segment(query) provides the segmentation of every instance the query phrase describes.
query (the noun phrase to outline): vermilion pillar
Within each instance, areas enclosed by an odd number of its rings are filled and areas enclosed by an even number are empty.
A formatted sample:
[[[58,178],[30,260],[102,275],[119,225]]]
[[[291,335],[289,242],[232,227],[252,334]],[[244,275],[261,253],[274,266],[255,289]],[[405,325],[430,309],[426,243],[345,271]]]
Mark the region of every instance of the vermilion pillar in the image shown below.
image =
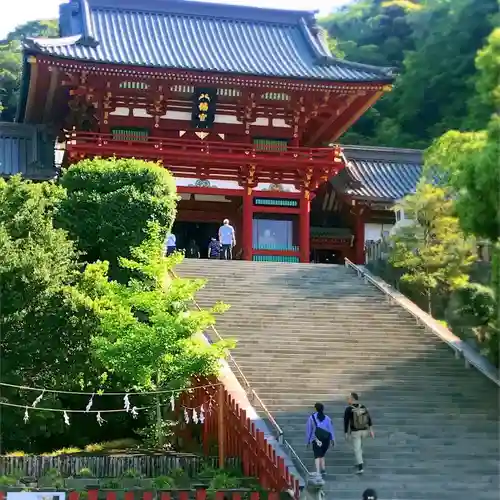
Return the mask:
[[[357,211],[356,218],[356,223],[355,246],[355,264],[361,265],[365,265],[365,219],[363,209]]]
[[[242,240],[243,256],[244,260],[252,260],[253,234],[253,199],[252,188],[248,187],[245,187],[243,197],[242,224]]]
[[[300,262],[305,263],[310,263],[310,192],[306,190],[300,200],[299,244],[300,256]]]

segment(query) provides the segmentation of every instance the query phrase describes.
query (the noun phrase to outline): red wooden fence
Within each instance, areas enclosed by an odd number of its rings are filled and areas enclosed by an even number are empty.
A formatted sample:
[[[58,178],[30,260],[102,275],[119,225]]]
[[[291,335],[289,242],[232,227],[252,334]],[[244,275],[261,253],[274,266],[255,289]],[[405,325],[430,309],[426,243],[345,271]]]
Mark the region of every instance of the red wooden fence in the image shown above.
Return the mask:
[[[124,500],[152,500],[156,499],[161,500],[207,500],[207,489],[200,489],[193,491],[140,491],[140,490],[121,492],[123,491],[105,491],[105,500],[117,500],[118,495],[124,495]],[[215,500],[242,500],[243,496],[251,500],[260,500],[262,495],[262,500],[279,500],[279,492],[270,492],[262,494],[258,492],[254,492],[225,490],[215,492]],[[86,500],[99,500],[103,498],[102,493],[100,494],[99,490],[90,490],[82,497]],[[67,494],[67,500],[80,500],[81,492],[71,491]],[[0,491],[0,500],[6,500],[7,494],[5,491]]]
[[[278,456],[273,448],[264,437],[264,433],[256,428],[254,423],[246,416],[246,411],[241,409],[234,399],[221,385],[193,389],[182,396],[182,404],[190,408],[203,406],[205,411],[205,420],[203,426],[203,443],[205,456],[210,454],[210,443],[218,443],[219,460],[224,463],[226,458],[238,458],[242,466],[243,472],[246,476],[257,478],[264,489],[276,492],[291,490],[297,500],[300,494],[298,479],[291,475],[282,457]],[[195,385],[199,386],[209,384],[214,381],[197,379]]]

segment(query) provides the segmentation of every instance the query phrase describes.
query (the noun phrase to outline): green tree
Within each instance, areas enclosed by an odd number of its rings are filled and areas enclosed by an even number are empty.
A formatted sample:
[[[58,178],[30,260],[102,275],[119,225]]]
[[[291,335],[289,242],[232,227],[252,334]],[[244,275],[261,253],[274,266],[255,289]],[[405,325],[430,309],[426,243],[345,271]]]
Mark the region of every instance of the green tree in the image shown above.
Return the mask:
[[[44,21],[32,21],[18,27],[8,34],[5,41],[0,41],[0,118],[4,121],[13,121],[15,117],[17,106],[17,102],[22,70],[22,41],[29,37],[56,37],[58,33],[57,21],[53,20],[46,20]]]
[[[473,126],[469,117],[469,108],[478,106],[469,103],[474,83],[475,72],[474,61],[477,50],[483,45],[495,22],[493,14],[498,11],[498,0],[387,0],[357,0],[348,4],[321,21],[347,59],[372,64],[395,67],[399,73],[392,93],[386,95],[353,126],[342,138],[343,143],[425,148],[438,136],[450,128],[465,128]]]
[[[52,220],[54,212],[64,195],[64,190],[52,183],[33,183],[14,177],[7,181],[0,179],[0,349],[1,355],[0,378],[3,382],[40,387],[62,387],[78,389],[78,380],[98,377],[99,368],[90,362],[90,337],[96,326],[92,304],[73,287],[79,276],[76,248],[63,230],[54,228]],[[22,413],[13,409],[3,410],[1,431],[3,447],[25,446],[35,451],[50,443],[54,446],[68,438],[68,433],[57,414],[32,412],[29,424],[21,427]],[[29,404],[38,394],[20,392],[2,387],[2,396],[12,403]],[[56,395],[45,395],[45,404],[60,407],[61,401]]]
[[[500,116],[498,112],[493,114],[486,129],[467,133],[451,130],[435,141],[426,153],[426,169],[439,169],[443,179],[453,190],[460,221],[464,230],[479,237],[485,238],[494,243],[500,239]],[[493,31],[485,48],[478,53],[476,62],[480,74],[477,79],[478,98],[476,102],[481,103],[491,112],[500,108],[500,28]]]
[[[486,122],[485,117],[489,117],[489,122],[485,128],[474,132],[449,131],[435,141],[426,153],[425,159],[427,171],[438,171],[443,182],[451,189],[462,228],[468,233],[489,241],[493,254],[491,286],[496,300],[496,305],[488,322],[482,321],[479,340],[487,343],[490,355],[497,364],[500,356],[498,350],[500,323],[500,113],[500,27],[492,32],[485,47],[479,51],[475,61],[478,71],[475,81],[476,93],[470,102],[477,107],[471,106],[470,123],[480,124]]]
[[[130,257],[130,248],[140,246],[147,234],[146,229],[148,222],[157,221],[165,234],[170,229],[175,218],[177,197],[174,179],[168,171],[159,165],[135,159],[94,159],[81,161],[64,172],[60,182],[67,192],[67,198],[61,202],[57,216],[58,224],[69,232],[88,262],[108,260],[110,264],[110,276],[124,283],[128,282],[131,273],[118,266],[119,257]]]
[[[411,223],[398,229],[392,238],[392,246],[389,259],[392,265],[403,270],[401,281],[419,290],[426,299],[428,311],[432,315],[433,295],[438,292],[448,293],[465,285],[468,280],[467,269],[475,261],[470,242],[466,240],[460,228],[458,218],[454,216],[453,202],[443,188],[429,184],[422,180],[417,187],[415,194],[407,196],[401,203],[400,207],[411,221]]]
[[[212,310],[192,311],[192,301],[197,290],[203,285],[202,281],[172,278],[168,272],[177,259],[164,257],[162,232],[158,224],[152,224],[148,236],[138,248],[134,248],[130,259],[120,259],[120,264],[137,276],[126,285],[108,281],[106,263],[89,264],[85,272],[94,288],[88,292],[96,295],[101,305],[99,326],[92,338],[94,356],[106,369],[109,373],[120,378],[127,388],[136,391],[174,389],[188,386],[193,376],[208,376],[217,374],[221,360],[230,344],[223,342],[208,344],[201,335],[214,321],[213,313],[225,310],[223,304],[216,304]],[[158,444],[163,444],[161,439],[162,419],[160,408],[162,400],[157,396],[156,427]]]

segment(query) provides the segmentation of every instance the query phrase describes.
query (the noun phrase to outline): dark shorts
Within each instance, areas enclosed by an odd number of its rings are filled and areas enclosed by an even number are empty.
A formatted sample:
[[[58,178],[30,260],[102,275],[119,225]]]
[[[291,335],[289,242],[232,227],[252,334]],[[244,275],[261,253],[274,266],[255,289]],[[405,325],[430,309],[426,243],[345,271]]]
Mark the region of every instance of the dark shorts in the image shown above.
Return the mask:
[[[167,247],[167,249],[166,256],[170,256],[171,255],[176,251],[176,247],[174,246],[171,246]]]
[[[312,447],[315,460],[317,458],[324,458],[328,449],[329,449],[330,444],[331,440],[327,439],[329,440],[322,440],[321,442],[321,446],[317,446],[319,445],[314,440],[312,443]]]

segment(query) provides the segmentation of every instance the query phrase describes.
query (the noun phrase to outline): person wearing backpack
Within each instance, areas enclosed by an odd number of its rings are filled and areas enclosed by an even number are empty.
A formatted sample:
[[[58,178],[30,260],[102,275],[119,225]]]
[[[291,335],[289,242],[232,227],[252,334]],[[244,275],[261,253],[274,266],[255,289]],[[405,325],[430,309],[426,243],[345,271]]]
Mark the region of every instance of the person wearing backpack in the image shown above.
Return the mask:
[[[374,439],[374,432],[372,428],[372,420],[368,409],[363,405],[359,403],[359,394],[352,392],[348,399],[348,404],[344,414],[344,429],[346,440],[351,440],[355,457],[357,469],[356,473],[361,475],[364,471],[363,458],[363,452],[362,448],[364,439],[370,436]]]
[[[325,458],[326,453],[330,445],[334,446],[335,438],[333,424],[331,418],[324,413],[324,405],[321,403],[315,403],[315,412],[311,414],[307,421],[306,438],[307,442],[307,446],[312,445],[317,473],[323,475],[326,473]]]

